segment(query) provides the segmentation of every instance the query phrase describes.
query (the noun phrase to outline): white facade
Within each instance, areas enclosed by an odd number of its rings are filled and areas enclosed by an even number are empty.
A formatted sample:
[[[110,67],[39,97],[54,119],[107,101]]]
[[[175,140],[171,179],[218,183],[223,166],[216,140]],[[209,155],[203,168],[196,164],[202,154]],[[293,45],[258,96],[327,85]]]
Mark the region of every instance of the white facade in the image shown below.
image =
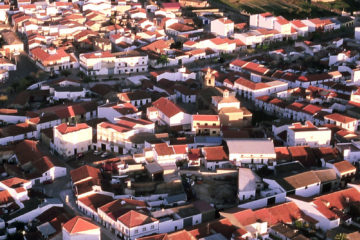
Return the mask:
[[[151,223],[133,227],[129,227],[125,225],[120,221],[118,220],[116,223],[116,232],[125,239],[128,240],[134,240],[143,236],[150,235],[156,233],[158,233],[159,229],[159,221],[155,221]]]
[[[318,221],[318,225],[320,229],[326,232],[327,231],[334,228],[339,226],[340,222],[340,218],[338,218],[331,220],[322,215],[315,205],[310,202],[307,202],[299,200],[294,198],[290,198],[288,197],[289,200],[293,202],[307,215],[313,218]]]
[[[92,139],[93,135],[92,128],[86,125],[86,128],[76,129],[72,131],[67,133],[63,133],[57,129],[64,124],[62,124],[54,128],[54,142],[55,150],[61,155],[65,157],[69,157],[89,150],[92,144]],[[78,124],[69,128],[77,128],[79,124]]]
[[[234,82],[234,87],[240,95],[250,99],[254,99],[261,96],[269,95],[275,93],[284,91],[288,89],[288,83],[283,82],[279,81],[276,81],[264,83],[259,83],[251,82],[250,80],[242,79],[243,80],[238,80]]]
[[[183,68],[179,68],[176,72],[164,72],[156,76],[156,80],[159,81],[162,79],[166,79],[172,81],[186,81],[190,79],[196,79],[196,73],[194,72],[188,72],[186,68],[185,67],[181,67]]]
[[[226,18],[222,18],[211,21],[210,29],[211,27],[211,32],[223,37],[231,36],[234,32],[234,22]]]
[[[311,122],[307,122],[305,125],[301,125],[301,123],[295,123],[287,127],[287,139],[286,144],[289,146],[302,146],[307,145],[311,147],[321,147],[330,146],[330,142],[332,137],[332,134],[330,129],[326,127],[315,127]]]
[[[122,54],[115,59],[115,67],[114,74],[134,73],[143,72],[147,72],[148,70],[148,57],[147,55],[137,54]]]
[[[273,169],[275,164],[276,154],[274,149],[274,145],[272,141],[267,139],[243,139],[239,140],[226,140],[229,150],[229,160],[235,162],[236,166],[247,167],[251,167],[260,168],[266,165],[271,169]],[[263,148],[259,148],[260,145]]]
[[[25,121],[27,118],[24,113],[22,117],[22,115],[18,115],[2,114],[0,112],[0,118],[2,122],[11,124],[15,124],[23,122],[25,122]]]
[[[77,91],[71,91],[61,90],[59,91],[55,89],[54,92],[54,99],[57,100],[65,99],[74,100],[82,98],[84,98],[86,93],[85,89],[84,89]]]
[[[159,111],[159,118],[160,120],[159,124],[165,124],[171,127],[173,126],[186,125],[190,125],[191,123],[191,115],[183,112],[180,112],[170,118],[166,116],[163,112]]]
[[[359,42],[360,38],[360,27],[355,27],[355,40],[358,40]]]
[[[125,103],[127,104],[106,104],[98,107],[98,118],[105,118],[109,121],[113,123],[115,123],[117,119],[125,116],[127,117],[134,118],[138,118],[141,116],[141,112],[137,111],[137,110],[134,106],[129,103]],[[120,108],[128,108],[133,109],[135,110],[127,113],[126,112],[126,111],[123,112],[118,110]]]
[[[81,232],[71,234],[63,228],[62,232],[63,240],[101,240],[100,227],[97,229],[89,230]]]

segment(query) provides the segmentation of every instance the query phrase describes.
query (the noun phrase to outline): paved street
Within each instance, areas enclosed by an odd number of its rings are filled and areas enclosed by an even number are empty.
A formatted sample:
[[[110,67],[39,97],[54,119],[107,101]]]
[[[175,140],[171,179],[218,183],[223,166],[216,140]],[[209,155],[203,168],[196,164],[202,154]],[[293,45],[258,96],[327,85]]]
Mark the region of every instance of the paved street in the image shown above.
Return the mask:
[[[64,208],[72,215],[76,215],[88,217],[80,211],[77,207],[76,203],[76,199],[73,193],[71,186],[71,182],[70,175],[71,167],[65,163],[65,167],[67,168],[67,176],[57,179],[51,184],[45,185],[42,187],[44,192],[47,196],[60,199],[64,205]],[[98,223],[93,221],[96,224],[101,227],[102,240],[108,240],[117,239],[115,235]],[[66,202],[66,196],[68,196],[68,202]]]

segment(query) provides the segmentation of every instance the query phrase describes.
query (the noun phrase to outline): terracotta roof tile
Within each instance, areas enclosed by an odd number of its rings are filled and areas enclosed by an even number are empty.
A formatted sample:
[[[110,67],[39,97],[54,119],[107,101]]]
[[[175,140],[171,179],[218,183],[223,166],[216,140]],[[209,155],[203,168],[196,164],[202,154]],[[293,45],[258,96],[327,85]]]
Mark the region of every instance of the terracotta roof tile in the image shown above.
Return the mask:
[[[65,223],[63,227],[68,233],[73,234],[84,232],[97,229],[100,229],[100,227],[92,223],[90,219],[78,216],[76,216]]]

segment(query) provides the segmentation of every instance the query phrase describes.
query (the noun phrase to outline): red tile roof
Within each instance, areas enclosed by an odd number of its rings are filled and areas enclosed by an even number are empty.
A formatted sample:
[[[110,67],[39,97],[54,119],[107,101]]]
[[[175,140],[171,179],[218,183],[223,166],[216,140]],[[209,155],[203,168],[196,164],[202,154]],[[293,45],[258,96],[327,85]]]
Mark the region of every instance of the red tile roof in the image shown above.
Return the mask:
[[[181,108],[171,101],[164,97],[161,97],[161,98],[155,101],[152,105],[155,107],[165,115],[169,118],[170,118],[183,111]]]
[[[270,86],[265,83],[259,82],[254,82],[250,80],[240,77],[234,82],[240,85],[244,86],[252,90],[258,90],[266,88],[270,88],[268,87]]]
[[[126,213],[118,218],[117,220],[119,221],[128,227],[131,228],[147,224],[158,221],[157,219],[153,218],[138,212],[134,210],[131,210]]]
[[[63,49],[57,49],[55,53],[51,54],[41,48],[41,47],[37,47],[30,50],[30,51],[34,58],[40,61],[41,61],[42,64],[46,66],[47,65],[52,63],[50,62],[55,62],[59,61],[63,58],[68,57],[70,57],[70,55],[66,53]]]
[[[110,196],[96,193],[94,194],[88,195],[84,197],[79,198],[78,201],[82,203],[90,208],[94,211],[97,212],[97,209],[113,201],[113,198]]]
[[[7,190],[3,190],[5,191],[0,191],[0,205],[7,204],[15,201]]]
[[[281,16],[280,16],[276,18],[277,22],[281,25],[284,25],[289,24],[289,21],[283,17]]]
[[[286,223],[292,223],[296,220],[301,218],[304,215],[298,207],[294,202],[288,202],[283,204],[277,205],[273,207],[268,208],[264,208],[256,211],[255,212],[256,217],[261,220],[268,223],[271,226],[281,222]]]
[[[106,52],[102,52],[86,53],[82,55],[85,58],[91,59],[92,58],[109,58],[116,57],[113,54],[107,51]]]
[[[122,133],[123,132],[127,132],[131,130],[131,128],[115,124],[107,122],[103,122],[99,124],[100,127],[105,128],[109,128],[113,129],[118,132]]]
[[[101,178],[101,174],[99,169],[93,167],[88,165],[84,165],[76,169],[74,169],[70,171],[70,175],[73,183],[75,184],[75,183],[88,178],[98,179]]]
[[[228,24],[235,23],[231,20],[226,18],[222,18],[218,19],[220,21],[224,24]]]
[[[291,22],[294,26],[298,28],[302,28],[307,27],[301,20],[295,20],[291,21]]]
[[[219,120],[219,116],[217,115],[192,115],[193,119],[193,121],[214,121],[218,122]]]
[[[239,59],[236,59],[229,64],[237,66],[245,70],[256,73],[263,75],[267,73],[269,70],[269,69],[257,63],[244,61]]]
[[[303,108],[302,111],[309,114],[313,115],[318,112],[322,110],[322,108],[321,107],[310,104],[309,104]]]
[[[176,145],[172,146],[175,154],[185,154],[189,151],[187,151],[188,147],[185,143],[184,145]]]
[[[223,146],[214,146],[210,147],[203,147],[204,154],[206,161],[228,161],[228,157],[224,150]]]
[[[333,114],[326,115],[324,118],[332,120],[337,122],[346,123],[344,124],[349,123],[356,121],[357,121],[357,119],[350,117],[337,113],[333,113]]]
[[[59,124],[61,125],[56,126],[56,128],[61,134],[65,134],[74,132],[85,129],[90,128],[86,123],[79,123],[73,126],[72,125],[68,125],[65,123]]]
[[[22,185],[23,183],[27,183],[30,181],[16,177],[11,177],[13,178],[6,179],[1,181],[1,183],[2,183],[7,186],[10,187],[14,187]]]
[[[342,190],[328,194],[315,198],[313,202],[316,206],[319,211],[326,217],[329,219],[335,219],[343,217],[345,215],[341,212],[346,208],[350,206],[348,205],[352,202],[356,202],[360,201],[360,193],[354,188],[347,188],[349,189]]]
[[[155,144],[155,147],[154,148],[158,156],[162,156],[173,155],[175,153],[172,147],[167,145],[167,143],[158,143],[160,144]]]
[[[180,9],[181,7],[179,3],[177,2],[172,2],[168,3],[164,2],[163,1],[162,6],[164,9]]]
[[[345,161],[339,161],[341,162],[334,163],[335,168],[341,173],[346,173],[351,171],[356,172],[356,167],[352,165],[349,161],[343,160]]]
[[[65,223],[63,227],[68,233],[73,234],[80,233],[92,230],[99,229],[101,228],[93,223],[92,224],[90,219],[78,216],[76,216]]]
[[[261,16],[266,18],[267,17],[272,17],[273,16],[270,12],[267,12],[260,14]]]

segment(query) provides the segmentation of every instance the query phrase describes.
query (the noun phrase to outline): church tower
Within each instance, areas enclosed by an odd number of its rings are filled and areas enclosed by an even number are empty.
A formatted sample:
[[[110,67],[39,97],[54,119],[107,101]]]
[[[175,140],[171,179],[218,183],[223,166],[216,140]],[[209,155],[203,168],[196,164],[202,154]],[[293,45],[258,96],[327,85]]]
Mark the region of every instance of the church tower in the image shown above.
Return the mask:
[[[207,70],[207,71],[204,77],[203,87],[205,88],[206,87],[214,87],[215,85],[215,78],[214,71],[211,70],[209,66]]]

